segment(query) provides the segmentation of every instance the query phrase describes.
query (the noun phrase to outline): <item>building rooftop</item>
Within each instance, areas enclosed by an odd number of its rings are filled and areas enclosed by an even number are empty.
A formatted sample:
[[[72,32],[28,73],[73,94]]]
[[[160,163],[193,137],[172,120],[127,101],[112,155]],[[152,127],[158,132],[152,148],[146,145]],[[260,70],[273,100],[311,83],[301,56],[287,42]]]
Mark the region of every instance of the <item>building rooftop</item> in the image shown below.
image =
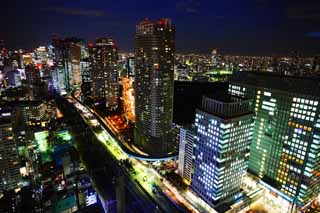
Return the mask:
[[[227,119],[244,115],[250,114],[254,111],[252,111],[251,101],[248,99],[243,98],[236,96],[226,95],[224,96],[203,96],[202,99],[202,105],[201,109],[211,114],[215,115],[224,119]]]
[[[230,77],[230,82],[235,83],[251,85],[256,87],[267,88],[292,93],[296,93],[300,94],[309,95],[319,96],[320,92],[320,76],[307,76],[303,77],[297,76],[289,76],[281,75],[276,73],[264,72],[257,72],[245,71],[243,72],[236,72]]]

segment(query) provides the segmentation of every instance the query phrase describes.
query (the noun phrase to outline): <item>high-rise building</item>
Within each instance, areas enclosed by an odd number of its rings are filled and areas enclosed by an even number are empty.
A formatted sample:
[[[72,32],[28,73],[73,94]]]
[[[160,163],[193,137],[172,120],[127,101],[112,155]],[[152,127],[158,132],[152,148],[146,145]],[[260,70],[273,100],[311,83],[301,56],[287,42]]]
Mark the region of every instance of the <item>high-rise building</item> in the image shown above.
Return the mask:
[[[21,85],[21,75],[19,71],[17,70],[14,70],[10,71],[7,73],[9,85],[11,87],[20,87]]]
[[[14,189],[19,188],[20,176],[20,168],[18,152],[14,136],[12,122],[12,118],[11,111],[7,111],[1,110],[0,119],[0,174],[1,172],[0,181],[0,192]]]
[[[134,78],[135,74],[135,61],[134,57],[128,57],[127,60],[127,65],[126,63],[127,69],[127,76],[130,78]]]
[[[105,99],[107,108],[114,109],[118,108],[119,96],[119,92],[118,75],[117,66],[118,54],[117,47],[114,40],[110,38],[98,38],[95,45],[89,45],[89,61],[90,71],[92,83],[92,96],[96,99]]]
[[[195,127],[196,126],[194,156],[194,172],[191,185],[192,189],[197,193],[210,205],[214,207],[226,202],[232,202],[241,196],[241,186],[244,176],[247,171],[249,155],[249,147],[252,137],[253,117],[253,113],[250,100],[245,99],[235,96],[230,96],[218,97],[214,99],[203,95],[202,108],[196,110]]]
[[[217,49],[213,49],[211,55],[211,59],[213,67],[214,66],[216,66],[218,62],[218,54]]]
[[[191,183],[192,174],[193,170],[193,161],[194,141],[195,133],[193,128],[180,128],[179,141],[179,149],[178,168],[178,172],[179,174],[187,184]]]
[[[82,77],[80,68],[81,50],[81,46],[83,46],[83,44],[81,44],[81,40],[76,39],[69,39],[71,40],[66,40],[67,44],[67,58],[65,67],[66,67],[69,72],[69,82],[70,88],[75,89],[75,88],[79,89],[81,85],[82,81]]]
[[[57,37],[53,37],[53,43],[55,56],[54,65],[55,72],[57,73],[55,77],[59,82],[59,86],[58,90],[61,93],[65,93],[65,91],[70,91],[74,89],[80,88],[82,82],[82,78],[80,69],[81,49],[85,42],[81,39],[75,38],[71,38],[61,39]],[[57,78],[56,76],[62,76]]]
[[[63,95],[66,94],[66,89],[65,76],[63,66],[59,63],[57,64],[56,64],[54,68],[53,68],[51,73],[52,89],[53,92],[56,93]]]
[[[89,59],[87,58],[83,59],[82,59],[80,63],[81,68],[82,80],[81,91],[84,97],[88,97],[91,96],[92,92],[91,91],[92,83],[90,70],[89,65]]]
[[[25,70],[26,80],[29,86],[31,86],[35,84],[39,84],[41,79],[40,78],[40,71],[37,67],[32,64],[29,64],[25,66]]]
[[[249,171],[261,178],[263,182],[280,192],[278,194],[287,200],[300,206],[304,206],[312,200],[316,198],[320,192],[319,164],[320,160],[320,109],[319,104],[320,100],[319,95],[320,93],[319,78],[307,78],[277,75],[268,73],[240,72],[233,75],[228,93],[254,99],[254,103],[256,116],[253,134],[253,141],[250,148]]]
[[[171,135],[173,108],[174,63],[175,41],[175,29],[170,19],[159,19],[158,21],[152,22],[148,20],[143,20],[136,26],[135,47],[135,81],[134,85],[135,91],[135,112],[136,116],[135,133],[135,138],[134,143],[146,153],[155,156],[164,156],[173,151],[174,144]]]

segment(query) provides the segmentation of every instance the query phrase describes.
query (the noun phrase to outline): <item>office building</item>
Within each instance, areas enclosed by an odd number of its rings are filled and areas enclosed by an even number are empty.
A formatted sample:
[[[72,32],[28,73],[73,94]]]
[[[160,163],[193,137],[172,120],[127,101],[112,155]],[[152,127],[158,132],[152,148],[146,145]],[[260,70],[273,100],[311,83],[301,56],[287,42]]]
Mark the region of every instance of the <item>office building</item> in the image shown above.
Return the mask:
[[[106,107],[110,109],[115,109],[118,107],[119,97],[119,92],[118,75],[117,66],[118,54],[117,47],[114,40],[110,38],[98,38],[95,45],[89,44],[89,64],[92,83],[92,94],[93,98],[98,99],[105,99]]]
[[[126,63],[127,69],[127,76],[130,78],[134,78],[135,74],[135,58],[133,57],[128,57],[127,60],[127,65]]]
[[[91,75],[90,71],[89,62],[88,58],[84,59],[80,62],[81,69],[82,79],[81,91],[84,97],[88,97],[91,96],[92,92],[91,91],[92,84]]]
[[[30,86],[37,84],[39,84],[41,80],[40,77],[40,71],[37,67],[32,64],[29,64],[25,66],[25,72],[27,84]]]
[[[191,127],[189,128],[180,128],[179,141],[179,149],[178,168],[178,172],[179,174],[183,179],[185,183],[190,184],[191,182],[192,175],[193,169],[193,161],[194,141],[195,133],[193,128]]]
[[[21,75],[19,71],[17,70],[14,70],[10,71],[7,73],[9,85],[11,87],[20,87],[21,85]]]
[[[19,161],[18,152],[13,131],[12,118],[11,111],[1,110],[0,119],[0,175],[1,173],[0,180],[0,192],[9,190],[13,190],[19,188],[20,178],[20,168]]]
[[[234,201],[241,196],[241,186],[244,176],[247,171],[249,155],[249,147],[252,138],[253,116],[250,100],[240,98],[236,96],[226,96],[214,98],[203,96],[202,105],[201,109],[196,109],[195,128],[196,126],[194,157],[194,171],[191,186],[194,191],[212,207],[216,207],[221,204]]]
[[[70,42],[69,47],[68,53],[68,57],[67,64],[68,70],[71,70],[71,72],[69,72],[69,83],[72,89],[79,89],[81,85],[82,81],[82,77],[80,69],[80,65],[81,49],[81,44],[74,42]]]
[[[69,91],[80,88],[82,81],[80,66],[81,54],[81,49],[85,42],[81,39],[75,38],[71,38],[61,39],[57,37],[53,37],[53,42],[55,57],[54,63],[57,74],[55,75],[63,75],[63,77],[56,77],[57,80],[59,80],[59,91],[64,93],[64,90]]]
[[[211,53],[211,61],[213,66],[216,66],[218,63],[218,54],[217,49],[213,49]]]
[[[174,144],[171,135],[173,103],[174,65],[175,39],[175,29],[169,19],[160,19],[154,22],[147,20],[143,20],[136,26],[135,47],[135,81],[134,85],[135,93],[135,113],[136,117],[135,132],[135,138],[134,143],[147,154],[155,156],[164,156],[173,151]]]
[[[56,93],[61,95],[65,95],[67,90],[66,88],[65,77],[64,69],[61,63],[59,61],[58,64],[55,65],[51,72],[51,85],[52,85],[51,89],[53,93]]]
[[[48,112],[46,103],[42,101],[20,101],[18,104],[18,111],[21,113],[17,113],[22,116],[23,123],[27,126],[40,126],[45,127],[49,121],[49,118],[47,114]]]
[[[241,72],[233,74],[228,93],[254,99],[254,104],[256,116],[250,154],[249,171],[261,178],[262,181],[280,192],[279,195],[286,200],[299,206],[304,206],[317,197],[320,192],[319,164],[320,160],[320,118],[319,95],[320,93],[319,78],[306,78],[290,76],[285,76],[261,72],[260,73],[250,72]]]

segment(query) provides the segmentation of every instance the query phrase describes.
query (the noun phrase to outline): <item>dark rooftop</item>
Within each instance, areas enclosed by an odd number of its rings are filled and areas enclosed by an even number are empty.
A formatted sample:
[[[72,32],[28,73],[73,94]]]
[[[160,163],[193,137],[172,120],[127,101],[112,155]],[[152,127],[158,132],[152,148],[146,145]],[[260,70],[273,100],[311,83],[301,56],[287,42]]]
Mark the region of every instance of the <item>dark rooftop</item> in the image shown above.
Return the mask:
[[[307,76],[303,77],[297,76],[287,76],[274,73],[266,72],[254,72],[246,71],[244,72],[235,72],[231,77],[229,81],[233,83],[244,84],[257,87],[266,88],[277,90],[285,92],[307,95],[319,96],[320,92],[320,76]]]

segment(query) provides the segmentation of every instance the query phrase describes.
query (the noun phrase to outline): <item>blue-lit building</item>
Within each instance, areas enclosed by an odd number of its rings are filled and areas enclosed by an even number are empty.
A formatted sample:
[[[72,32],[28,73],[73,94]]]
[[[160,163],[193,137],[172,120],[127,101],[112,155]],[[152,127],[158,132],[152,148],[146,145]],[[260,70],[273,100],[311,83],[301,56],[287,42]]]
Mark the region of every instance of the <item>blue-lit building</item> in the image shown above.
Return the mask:
[[[247,171],[249,155],[249,147],[252,138],[253,116],[251,109],[251,104],[250,100],[240,98],[236,96],[232,96],[214,99],[204,96],[202,102],[202,108],[196,110],[195,126],[196,128],[195,136],[194,163],[194,172],[191,185],[192,189],[204,200],[213,207],[226,202],[231,202],[241,196],[241,186],[243,178]]]

